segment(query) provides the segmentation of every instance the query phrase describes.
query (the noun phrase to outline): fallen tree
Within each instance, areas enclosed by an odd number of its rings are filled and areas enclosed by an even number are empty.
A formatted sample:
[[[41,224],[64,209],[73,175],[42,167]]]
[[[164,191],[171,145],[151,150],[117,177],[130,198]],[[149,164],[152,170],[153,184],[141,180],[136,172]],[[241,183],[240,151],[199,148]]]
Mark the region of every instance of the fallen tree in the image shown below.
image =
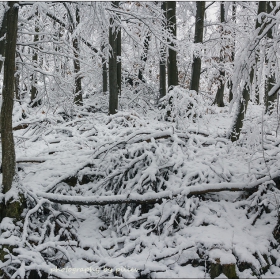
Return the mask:
[[[266,182],[274,179],[278,179],[280,175],[280,171],[250,183],[232,183],[210,184],[202,184],[198,186],[194,186],[184,187],[180,188],[173,192],[171,191],[164,191],[157,193],[150,192],[142,195],[135,193],[125,195],[105,196],[80,197],[76,196],[69,196],[54,194],[49,193],[37,192],[37,196],[45,198],[52,202],[63,204],[86,205],[106,205],[111,204],[134,203],[145,204],[152,203],[156,203],[162,199],[172,199],[172,198],[180,195],[185,196],[200,195],[210,193],[220,192],[225,191],[256,191],[259,185]]]

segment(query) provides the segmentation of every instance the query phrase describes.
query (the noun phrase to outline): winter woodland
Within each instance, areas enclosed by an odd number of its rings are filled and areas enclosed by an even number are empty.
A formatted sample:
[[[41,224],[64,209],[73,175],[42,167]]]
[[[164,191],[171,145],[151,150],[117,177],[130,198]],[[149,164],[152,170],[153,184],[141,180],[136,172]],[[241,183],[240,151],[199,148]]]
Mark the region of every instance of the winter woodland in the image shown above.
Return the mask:
[[[280,2],[273,1],[227,2],[183,2],[179,1],[147,2],[17,2],[0,2],[1,167],[0,208],[0,278],[258,278],[280,278],[280,118],[279,113],[280,65]]]

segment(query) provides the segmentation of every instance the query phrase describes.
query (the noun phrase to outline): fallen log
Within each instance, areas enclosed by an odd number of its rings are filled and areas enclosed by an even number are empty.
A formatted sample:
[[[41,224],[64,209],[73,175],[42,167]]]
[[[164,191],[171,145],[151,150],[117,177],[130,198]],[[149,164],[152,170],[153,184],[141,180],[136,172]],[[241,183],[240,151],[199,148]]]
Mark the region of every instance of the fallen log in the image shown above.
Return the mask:
[[[224,191],[256,191],[261,184],[274,179],[278,178],[280,175],[280,171],[276,172],[270,176],[266,176],[253,182],[241,183],[230,183],[208,184],[204,184],[184,187],[180,188],[175,191],[164,191],[156,193],[154,192],[149,192],[142,195],[137,193],[127,194],[123,195],[105,196],[91,196],[87,197],[62,195],[42,192],[36,192],[37,196],[47,199],[52,202],[63,204],[86,205],[105,205],[112,204],[133,203],[146,204],[159,202],[162,199],[171,199],[179,195],[186,196],[199,195],[203,194],[214,193]]]

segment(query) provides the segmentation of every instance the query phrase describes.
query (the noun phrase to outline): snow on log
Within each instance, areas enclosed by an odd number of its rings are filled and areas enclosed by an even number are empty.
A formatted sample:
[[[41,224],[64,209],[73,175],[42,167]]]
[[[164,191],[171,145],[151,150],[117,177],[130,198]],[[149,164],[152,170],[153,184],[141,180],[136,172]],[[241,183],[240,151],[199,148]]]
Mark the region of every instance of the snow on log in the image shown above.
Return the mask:
[[[265,182],[272,180],[280,176],[280,171],[279,171],[250,183],[230,183],[208,184],[204,184],[185,187],[180,188],[174,191],[164,191],[156,193],[154,192],[148,192],[142,195],[135,193],[122,195],[106,196],[93,196],[89,197],[75,196],[69,196],[49,193],[39,192],[35,193],[40,197],[42,197],[50,201],[62,204],[89,205],[105,205],[110,204],[133,203],[146,204],[151,203],[155,203],[162,199],[171,199],[176,196],[180,195],[187,196],[203,194],[225,191],[252,191],[256,190],[258,186]]]

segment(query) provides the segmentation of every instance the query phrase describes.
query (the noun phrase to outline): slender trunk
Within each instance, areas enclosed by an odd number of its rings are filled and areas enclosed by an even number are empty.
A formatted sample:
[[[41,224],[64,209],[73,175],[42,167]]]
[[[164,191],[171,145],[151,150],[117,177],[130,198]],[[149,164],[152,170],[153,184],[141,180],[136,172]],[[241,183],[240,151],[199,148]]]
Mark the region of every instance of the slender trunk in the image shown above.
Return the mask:
[[[165,45],[161,43],[160,57],[159,76],[160,89],[159,90],[160,94],[160,98],[164,98],[162,97],[166,96],[166,47]],[[163,1],[161,7],[165,17],[166,19],[166,1]],[[165,22],[164,25],[166,24]]]
[[[7,31],[7,11],[5,11],[4,14],[3,19],[1,24],[0,33],[0,38],[2,38],[0,42],[0,55],[3,57],[5,57],[6,42],[6,38],[4,37]],[[1,72],[3,64],[3,62],[4,61],[0,60],[0,72]],[[5,6],[4,9],[6,9]],[[6,4],[1,4],[4,5]]]
[[[78,38],[76,36],[73,41],[74,54],[75,58],[73,62],[74,62],[75,83],[75,90],[74,103],[81,106],[83,105],[82,90],[82,79],[80,71],[81,70],[80,66],[79,55],[80,51]],[[76,7],[76,24],[78,25],[80,22],[80,16],[79,9],[80,8]]]
[[[243,126],[243,122],[246,112],[249,99],[250,99],[249,88],[248,84],[246,83],[243,89],[241,97],[239,100],[237,104],[237,111],[235,117],[234,124],[231,131],[230,138],[232,142],[236,141],[239,139],[241,130]]]
[[[31,90],[31,99],[30,103],[32,107],[36,107],[41,103],[37,101],[36,98],[38,94],[37,83],[37,72],[36,74],[35,70],[31,76],[32,83]],[[39,27],[36,23],[35,29],[35,33],[33,43],[34,41],[34,45],[38,47],[37,43],[39,40]],[[36,67],[37,69],[38,59],[38,51],[34,49],[34,54],[33,52],[32,61],[35,69]],[[36,16],[38,16],[38,11],[36,11]]]
[[[224,94],[224,90],[225,84],[224,86],[225,78],[224,64],[225,62],[225,55],[224,36],[224,27],[223,25],[225,21],[225,11],[224,2],[221,2],[220,5],[220,10],[221,28],[221,32],[222,48],[220,54],[220,64],[222,64],[224,65],[219,67],[223,68],[219,70],[220,78],[219,76],[220,84],[216,94],[215,101],[218,107],[224,107],[224,100],[223,102]]]
[[[170,48],[168,50],[168,88],[173,87],[178,85],[178,78],[177,57],[177,52]],[[171,39],[169,43],[171,47],[175,47],[174,40],[175,40],[177,35],[176,16],[176,1],[168,1],[166,2],[167,10],[167,23],[170,30],[173,38]]]
[[[231,55],[231,62],[234,63],[235,53],[235,32],[234,30],[233,39],[233,43]],[[235,24],[236,22],[236,2],[233,2],[232,7],[232,20]],[[229,101],[230,103],[233,98],[233,90],[232,92],[233,85],[232,80],[230,80],[229,85]]]
[[[255,100],[258,105],[260,103],[259,88],[257,77],[257,75],[255,75]],[[259,1],[258,4],[258,15],[263,12],[265,13],[266,11],[266,1]],[[255,65],[255,69],[257,69],[258,60],[259,56],[259,49],[257,49],[256,52]],[[256,26],[255,28],[257,29],[261,27],[262,23],[263,22],[256,21]]]
[[[242,93],[237,104],[237,109],[233,123],[232,130],[230,134],[230,138],[232,142],[236,141],[239,139],[241,130],[243,126],[243,123],[247,108],[250,97],[250,91],[249,91],[252,86],[253,81],[255,74],[255,72],[254,67],[251,67],[250,73],[250,77],[249,82],[246,82],[242,91]],[[255,28],[257,28],[260,26],[257,22],[257,19],[256,22]],[[259,33],[257,34],[260,34],[260,30]]]
[[[20,89],[19,84],[20,76],[18,70],[18,65],[16,62],[15,70],[16,74],[15,72],[14,84],[15,90],[15,95],[17,102],[18,100],[21,105],[21,103],[20,98],[21,100],[20,93]]]
[[[121,29],[119,28],[117,32],[117,77],[118,87],[119,95],[121,95],[121,65],[122,67],[121,60]],[[117,6],[119,6],[119,2],[117,2]]]
[[[278,95],[278,91],[277,91],[273,94],[269,96],[268,94],[276,82],[276,80],[275,73],[268,73],[268,76],[265,82],[265,103],[266,113],[271,114],[273,110],[274,104],[274,103],[276,100]],[[276,6],[276,1],[267,1],[266,3],[267,13],[270,14],[275,6]],[[269,30],[267,34],[268,41],[272,41],[273,39],[273,32],[274,28],[273,28]],[[266,64],[268,64],[268,59],[266,56]]]
[[[114,21],[111,17],[110,21],[109,34],[109,43],[111,47],[111,54],[109,60],[109,114],[113,114],[117,113],[118,107],[118,98],[120,87],[119,89],[120,80],[118,80],[118,64],[117,60],[118,50],[118,35],[116,29],[113,32],[113,27]],[[118,3],[119,2],[116,1],[112,2],[113,5],[118,6]]]
[[[108,77],[107,77],[108,75],[107,62],[104,56],[104,52],[103,54],[102,59],[102,81],[103,81],[102,83],[103,93],[106,93],[108,90]],[[104,45],[102,45],[101,47],[102,53],[104,49]]]
[[[198,44],[203,42],[203,29],[204,23],[205,5],[205,1],[197,1],[196,4],[196,15],[195,32],[194,43]],[[200,77],[201,67],[201,58],[198,56],[193,58],[192,71],[190,87],[190,90],[195,90],[198,94],[199,88]]]
[[[138,72],[138,79],[144,83],[145,83],[145,78],[144,80],[143,73],[145,68],[145,64],[147,60],[148,57],[147,56],[148,51],[149,47],[150,39],[150,33],[148,33],[144,40],[144,45],[143,52],[141,56],[141,66]]]

